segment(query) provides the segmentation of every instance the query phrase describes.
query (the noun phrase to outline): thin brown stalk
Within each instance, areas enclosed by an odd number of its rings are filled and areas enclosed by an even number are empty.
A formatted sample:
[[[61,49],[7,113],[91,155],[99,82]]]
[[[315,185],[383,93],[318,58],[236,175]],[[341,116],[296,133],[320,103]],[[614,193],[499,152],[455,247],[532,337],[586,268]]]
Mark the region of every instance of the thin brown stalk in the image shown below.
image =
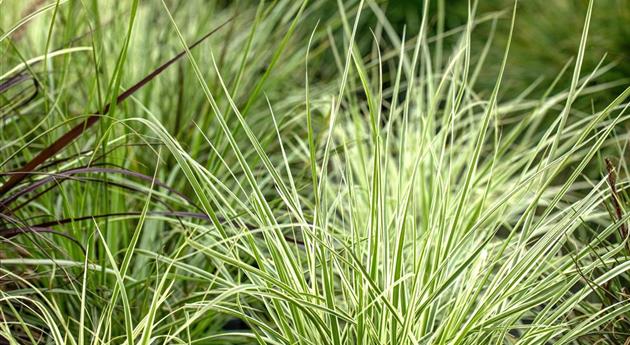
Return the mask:
[[[62,150],[98,121],[103,115],[108,113],[111,103],[104,105],[102,110],[87,117],[82,123],[78,124],[59,138],[54,142],[43,150],[20,169],[14,172],[7,182],[0,187],[0,196],[4,195],[18,184],[40,165],[53,156]],[[186,54],[186,50],[184,50],[154,70],[141,80],[119,95],[116,99],[115,103],[120,104],[134,93],[144,86],[160,74],[170,66]],[[232,20],[234,16],[202,37],[188,47],[188,50],[193,49]]]

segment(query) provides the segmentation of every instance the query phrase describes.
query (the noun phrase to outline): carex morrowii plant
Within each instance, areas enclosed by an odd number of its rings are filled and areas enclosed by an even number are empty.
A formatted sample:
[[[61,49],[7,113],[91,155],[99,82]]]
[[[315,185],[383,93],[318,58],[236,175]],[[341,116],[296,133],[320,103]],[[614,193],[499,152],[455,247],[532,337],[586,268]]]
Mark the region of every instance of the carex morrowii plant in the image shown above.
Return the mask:
[[[504,92],[505,74],[513,62],[511,46],[518,6],[504,13],[480,14],[474,1],[468,5],[468,24],[445,32],[440,27],[449,8],[434,13],[430,1],[422,2],[417,31],[395,31],[380,3],[369,1],[273,2],[141,1],[0,1],[4,14],[1,20],[0,123],[0,214],[0,343],[21,344],[621,344],[629,340],[629,272],[626,151],[630,86],[626,80],[599,81],[610,67],[604,59],[593,71],[581,68],[589,47],[588,32],[596,2],[590,1],[576,54],[548,85],[535,84],[518,92]],[[506,43],[489,91],[484,87],[492,39],[479,50],[471,43],[483,25],[494,25],[507,20]],[[585,106],[593,96],[621,86],[623,91],[602,105]]]

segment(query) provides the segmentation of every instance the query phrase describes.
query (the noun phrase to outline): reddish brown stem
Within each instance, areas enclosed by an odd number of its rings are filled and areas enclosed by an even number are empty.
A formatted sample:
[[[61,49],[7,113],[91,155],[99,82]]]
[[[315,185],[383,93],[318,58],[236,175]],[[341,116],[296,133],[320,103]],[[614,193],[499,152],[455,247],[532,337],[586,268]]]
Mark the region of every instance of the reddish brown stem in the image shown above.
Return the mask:
[[[0,196],[5,194],[19,183],[35,169],[49,158],[61,151],[100,119],[102,114],[107,114],[110,108],[111,104],[107,104],[101,111],[95,114],[88,116],[86,120],[71,129],[43,150],[20,169],[14,172],[6,183],[0,187]],[[115,103],[120,104],[130,96],[145,85],[186,54],[186,50],[184,50],[160,66],[138,82],[117,97]],[[232,20],[234,16],[199,39],[188,47],[188,50],[193,49]]]
[[[616,187],[616,174],[614,166],[610,159],[606,158],[605,161],[608,174],[608,183],[611,190],[612,197],[611,198],[616,217],[616,221],[620,221],[623,217],[623,213],[622,208],[620,203],[620,199]],[[626,240],[628,236],[628,230],[626,222],[622,222],[619,227],[619,231],[622,238],[622,240]],[[630,251],[630,244],[629,249]]]

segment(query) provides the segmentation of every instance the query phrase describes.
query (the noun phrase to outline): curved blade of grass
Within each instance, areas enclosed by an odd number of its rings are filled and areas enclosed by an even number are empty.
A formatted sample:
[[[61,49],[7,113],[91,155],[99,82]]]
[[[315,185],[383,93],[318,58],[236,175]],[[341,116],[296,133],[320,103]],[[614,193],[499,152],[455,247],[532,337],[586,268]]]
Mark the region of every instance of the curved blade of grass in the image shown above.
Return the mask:
[[[83,123],[77,125],[43,150],[20,169],[6,182],[0,188],[0,196],[5,194],[19,183],[26,177],[28,173],[34,170],[49,158],[59,152],[72,142],[93,125],[100,119],[102,114],[107,114],[112,103],[108,103],[101,111],[88,117]],[[184,50],[157,68],[131,87],[116,97],[114,104],[119,104],[121,103],[156,77],[186,54],[186,50]],[[216,32],[222,28],[234,18],[234,16],[199,39],[188,47],[188,50],[193,49]]]

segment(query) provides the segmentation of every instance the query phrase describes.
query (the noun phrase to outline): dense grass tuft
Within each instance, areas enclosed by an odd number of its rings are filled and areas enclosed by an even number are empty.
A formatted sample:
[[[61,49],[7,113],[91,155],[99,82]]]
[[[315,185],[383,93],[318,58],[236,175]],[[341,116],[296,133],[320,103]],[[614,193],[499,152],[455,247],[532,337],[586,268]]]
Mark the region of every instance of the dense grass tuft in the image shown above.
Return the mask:
[[[521,24],[518,4],[493,13],[477,2],[453,8],[430,0],[414,7],[420,15],[400,30],[394,6],[370,1],[273,2],[171,1],[0,1],[1,52],[0,91],[0,344],[566,344],[627,344],[630,340],[630,246],[627,209],[630,205],[627,159],[630,84],[618,62],[591,56],[589,33],[600,19],[596,0],[582,6],[581,31],[568,38],[574,55],[544,81],[518,80],[513,71],[550,74],[551,66],[540,67],[536,50],[523,43],[533,24]],[[465,24],[448,26],[460,18],[464,7]]]

